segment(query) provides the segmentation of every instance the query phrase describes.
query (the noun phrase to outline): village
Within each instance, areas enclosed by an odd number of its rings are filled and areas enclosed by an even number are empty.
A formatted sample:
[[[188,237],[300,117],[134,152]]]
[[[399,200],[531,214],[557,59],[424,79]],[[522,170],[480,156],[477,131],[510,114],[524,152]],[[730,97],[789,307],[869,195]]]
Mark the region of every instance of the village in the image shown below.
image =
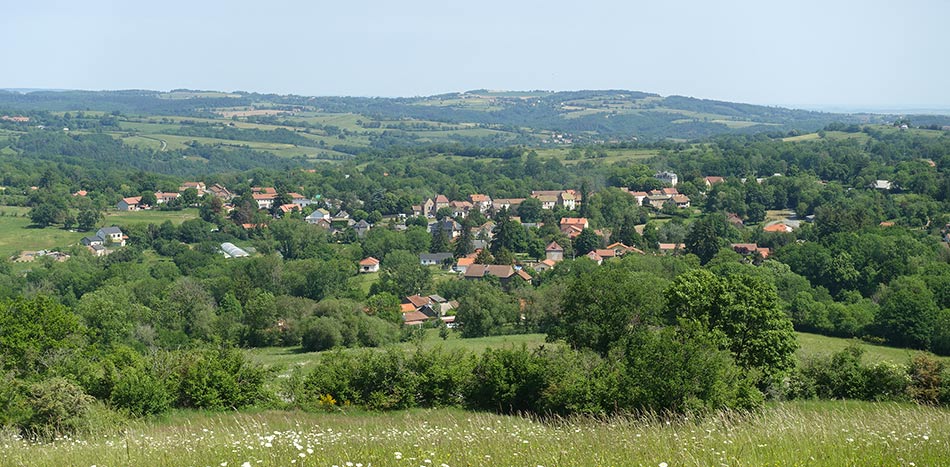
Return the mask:
[[[404,214],[384,216],[373,223],[366,218],[354,219],[353,213],[341,208],[341,201],[318,196],[309,197],[295,192],[279,193],[275,187],[252,186],[249,193],[258,211],[271,219],[290,218],[321,228],[340,241],[351,234],[356,240],[363,239],[373,228],[385,228],[399,232],[406,231],[411,223],[419,224],[422,218],[430,235],[446,238],[445,251],[423,252],[418,255],[419,265],[454,274],[462,280],[492,279],[504,287],[530,283],[565,259],[585,257],[597,265],[631,254],[642,255],[653,254],[668,255],[685,253],[684,243],[658,243],[652,252],[611,239],[613,233],[606,229],[592,229],[589,218],[577,216],[584,202],[584,194],[573,188],[557,190],[533,190],[527,198],[493,198],[487,194],[473,193],[462,199],[451,199],[441,194],[426,198]],[[494,239],[500,215],[526,229],[541,229],[545,222],[522,222],[518,209],[528,198],[542,210],[566,215],[556,219],[557,238],[545,245],[542,258],[517,255],[510,264],[493,264],[488,249]],[[120,199],[115,205],[116,212],[148,211],[173,206],[194,207],[205,200],[214,199],[226,216],[236,209],[234,202],[240,197],[219,183],[207,184],[201,181],[185,181],[176,192],[158,192]],[[446,300],[436,294],[424,295],[415,294],[401,298],[401,311],[405,325],[423,325],[437,320],[454,327],[454,312],[459,302]],[[665,170],[654,175],[665,187],[648,191],[619,190],[632,198],[637,206],[647,207],[655,212],[691,209],[690,198],[677,190],[678,176]],[[80,242],[93,256],[105,256],[125,246],[129,238],[118,225],[100,227],[94,234],[82,238]],[[732,243],[732,250],[754,262],[769,258],[771,249],[752,243]],[[226,258],[241,258],[254,255],[255,248],[223,241],[218,252]],[[356,264],[359,275],[377,275],[384,263],[380,259],[368,255]],[[791,232],[799,226],[799,220],[771,221],[762,227],[765,232]],[[17,261],[29,261],[42,256],[52,256],[58,261],[68,260],[70,255],[56,251],[22,252]],[[586,231],[592,232],[598,243],[586,251],[580,251],[572,245]],[[268,228],[268,222],[258,215],[259,222],[243,222],[239,227],[249,232]],[[460,255],[453,245],[463,236],[471,240],[471,251]],[[706,190],[725,181],[724,177],[708,176],[703,178]],[[737,227],[743,227],[743,220],[734,214],[728,214],[727,221]],[[474,214],[485,221],[476,225],[467,221]],[[72,196],[87,196],[89,191],[79,190]],[[643,225],[638,225],[638,233],[643,234]]]

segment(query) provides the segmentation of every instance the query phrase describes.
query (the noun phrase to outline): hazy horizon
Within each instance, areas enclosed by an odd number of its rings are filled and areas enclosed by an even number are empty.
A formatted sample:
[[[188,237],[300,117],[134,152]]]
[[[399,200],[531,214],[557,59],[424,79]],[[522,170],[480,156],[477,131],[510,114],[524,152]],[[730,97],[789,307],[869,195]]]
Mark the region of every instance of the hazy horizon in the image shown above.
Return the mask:
[[[791,6],[740,0],[716,4],[694,1],[641,4],[595,0],[580,7],[568,2],[504,2],[488,0],[475,7],[425,0],[320,5],[286,0],[267,2],[186,2],[178,0],[141,4],[104,0],[79,3],[54,0],[40,4],[17,3],[6,6],[0,25],[0,46],[10,70],[0,81],[2,88],[102,89],[199,89],[321,96],[413,97],[479,89],[538,90],[622,89],[726,101],[807,109],[928,109],[935,112],[950,109],[950,92],[943,79],[950,71],[948,57],[950,2],[913,0],[899,4],[876,0],[863,3],[804,1]]]

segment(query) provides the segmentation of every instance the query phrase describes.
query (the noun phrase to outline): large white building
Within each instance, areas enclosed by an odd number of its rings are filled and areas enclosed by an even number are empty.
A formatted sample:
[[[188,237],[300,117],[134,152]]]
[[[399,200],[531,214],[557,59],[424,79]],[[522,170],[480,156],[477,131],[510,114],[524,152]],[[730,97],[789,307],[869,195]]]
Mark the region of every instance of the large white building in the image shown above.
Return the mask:
[[[678,182],[678,178],[676,174],[668,171],[662,171],[664,172],[659,172],[654,175],[654,177],[671,185],[671,187],[675,187]]]

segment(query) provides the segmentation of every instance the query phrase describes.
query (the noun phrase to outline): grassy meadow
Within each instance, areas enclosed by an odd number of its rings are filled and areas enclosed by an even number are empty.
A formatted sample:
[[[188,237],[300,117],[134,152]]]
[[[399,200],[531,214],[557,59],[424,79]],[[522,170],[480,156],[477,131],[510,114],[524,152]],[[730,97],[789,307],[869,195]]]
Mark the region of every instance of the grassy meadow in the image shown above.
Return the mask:
[[[950,410],[904,404],[843,402],[789,402],[774,404],[754,414],[722,412],[703,417],[666,419],[652,415],[603,419],[578,418],[546,420],[444,409],[377,413],[355,412],[311,413],[270,411],[251,413],[178,413],[158,419],[128,423],[123,429],[59,439],[48,443],[33,443],[8,433],[1,438],[0,465],[7,466],[310,466],[366,467],[373,466],[876,466],[945,466],[950,452]]]
[[[91,233],[66,230],[57,227],[37,228],[33,227],[28,216],[29,208],[10,206],[0,206],[0,242],[0,257],[9,257],[21,251],[33,251],[47,249],[64,248],[78,243],[83,238]],[[159,211],[155,210],[126,212],[112,211],[107,211],[100,225],[105,226],[116,224],[121,225],[154,223],[159,224],[167,220],[175,224],[179,224],[185,220],[197,218],[197,209],[186,209],[181,211]]]

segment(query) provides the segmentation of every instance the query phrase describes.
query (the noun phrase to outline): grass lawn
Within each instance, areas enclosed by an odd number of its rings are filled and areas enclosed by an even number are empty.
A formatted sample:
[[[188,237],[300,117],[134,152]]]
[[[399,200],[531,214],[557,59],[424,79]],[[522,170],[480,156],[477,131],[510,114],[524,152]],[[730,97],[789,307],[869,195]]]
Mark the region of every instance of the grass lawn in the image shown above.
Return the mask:
[[[48,443],[30,443],[8,434],[3,437],[0,464],[15,466],[174,466],[396,466],[732,466],[946,466],[950,447],[950,410],[904,404],[831,401],[778,403],[752,414],[724,412],[695,418],[665,419],[655,416],[542,420],[449,409],[416,410],[380,413],[311,413],[276,411],[207,413],[179,412],[154,420],[131,422],[123,429],[106,429]]]
[[[33,251],[47,249],[63,248],[76,243],[84,236],[89,234],[80,232],[73,232],[54,227],[42,228],[32,228],[30,219],[26,216],[30,208],[0,206],[0,212],[5,213],[0,218],[0,257],[8,258],[22,251]]]
[[[862,359],[866,362],[876,362],[889,361],[894,363],[905,364],[916,354],[924,353],[950,364],[950,357],[938,357],[926,352],[871,344],[857,339],[846,339],[799,332],[797,336],[800,347],[798,353],[799,357],[808,355],[831,354],[842,350],[852,344],[859,345],[865,352]]]
[[[105,213],[102,225],[109,225],[116,224],[120,225],[141,224],[160,224],[166,221],[170,221],[176,225],[180,224],[186,220],[198,218],[198,208],[190,208],[179,211],[164,211],[156,210],[134,211],[109,211]]]

